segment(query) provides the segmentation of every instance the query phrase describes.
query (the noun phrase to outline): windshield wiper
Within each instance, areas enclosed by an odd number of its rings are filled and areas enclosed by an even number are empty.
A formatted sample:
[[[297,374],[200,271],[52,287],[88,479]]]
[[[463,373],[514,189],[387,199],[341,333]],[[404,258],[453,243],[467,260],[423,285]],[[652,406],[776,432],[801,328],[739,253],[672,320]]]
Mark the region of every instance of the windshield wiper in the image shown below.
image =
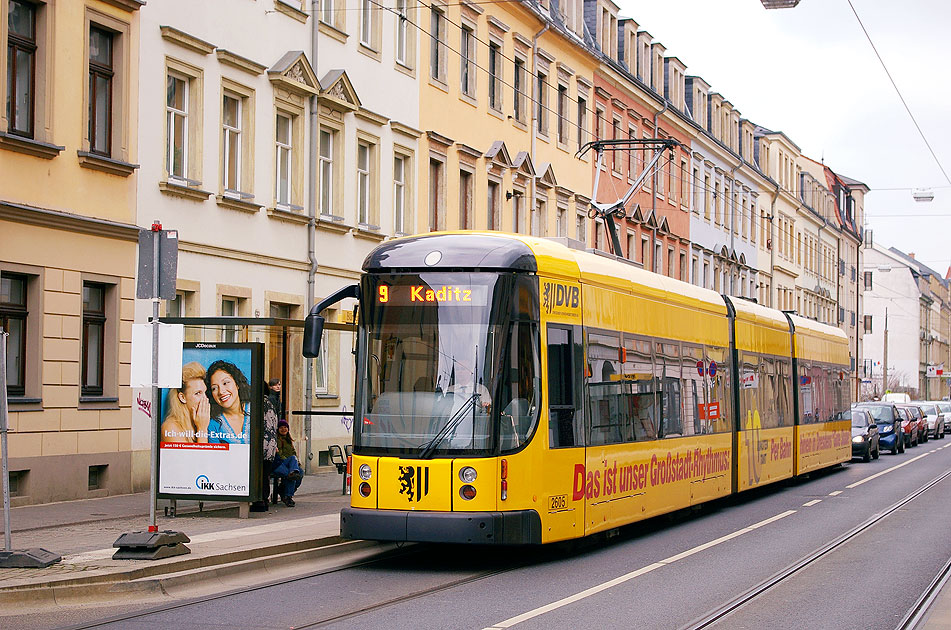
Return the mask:
[[[440,431],[428,442],[422,446],[419,455],[419,459],[430,459],[438,445],[456,428],[464,417],[468,407],[473,405],[473,411],[481,395],[475,391],[447,421]]]

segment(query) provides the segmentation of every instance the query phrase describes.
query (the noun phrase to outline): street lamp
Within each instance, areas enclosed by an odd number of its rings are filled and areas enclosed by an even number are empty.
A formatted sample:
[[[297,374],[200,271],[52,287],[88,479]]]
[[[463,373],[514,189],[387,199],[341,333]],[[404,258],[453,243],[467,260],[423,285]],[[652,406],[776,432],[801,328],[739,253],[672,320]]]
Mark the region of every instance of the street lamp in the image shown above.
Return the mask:
[[[793,8],[797,6],[800,0],[761,0],[763,6],[767,9],[772,9]]]
[[[932,202],[935,196],[933,190],[924,188],[926,189],[913,189],[913,199],[917,202]]]

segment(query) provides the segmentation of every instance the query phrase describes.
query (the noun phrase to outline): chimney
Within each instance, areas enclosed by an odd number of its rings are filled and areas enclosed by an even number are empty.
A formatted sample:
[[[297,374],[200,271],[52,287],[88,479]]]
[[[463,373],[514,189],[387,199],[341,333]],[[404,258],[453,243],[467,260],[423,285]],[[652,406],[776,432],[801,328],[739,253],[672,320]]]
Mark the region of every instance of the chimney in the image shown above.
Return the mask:
[[[909,252],[908,255],[911,259],[915,259],[915,253],[913,252]]]

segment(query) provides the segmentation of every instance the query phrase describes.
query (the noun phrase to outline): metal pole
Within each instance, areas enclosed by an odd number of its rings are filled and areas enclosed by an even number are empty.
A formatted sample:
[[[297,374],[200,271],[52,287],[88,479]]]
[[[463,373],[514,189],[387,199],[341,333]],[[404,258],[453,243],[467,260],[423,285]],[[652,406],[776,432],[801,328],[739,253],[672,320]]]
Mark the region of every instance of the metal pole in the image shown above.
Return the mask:
[[[159,286],[161,226],[160,221],[156,220],[152,224],[153,240],[153,271],[152,322],[152,389],[151,426],[151,451],[149,513],[149,531],[157,531],[156,516],[158,459],[158,427],[157,418],[160,407],[160,397],[158,383],[159,314],[160,294]]]
[[[0,458],[2,458],[2,481],[4,524],[4,551],[12,551],[11,534],[8,447],[7,449],[8,435],[7,381],[6,368],[6,346],[8,333],[0,326]]]

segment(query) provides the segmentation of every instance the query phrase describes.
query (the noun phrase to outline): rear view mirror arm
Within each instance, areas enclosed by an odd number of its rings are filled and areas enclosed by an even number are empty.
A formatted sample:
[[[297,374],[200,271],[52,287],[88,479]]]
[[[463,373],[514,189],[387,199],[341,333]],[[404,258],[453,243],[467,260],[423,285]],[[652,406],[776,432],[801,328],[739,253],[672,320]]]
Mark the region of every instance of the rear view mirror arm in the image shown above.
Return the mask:
[[[305,320],[302,354],[305,358],[318,358],[324,322],[324,318],[320,315],[322,311],[346,298],[360,298],[360,289],[358,284],[353,284],[342,288],[313,306]]]

